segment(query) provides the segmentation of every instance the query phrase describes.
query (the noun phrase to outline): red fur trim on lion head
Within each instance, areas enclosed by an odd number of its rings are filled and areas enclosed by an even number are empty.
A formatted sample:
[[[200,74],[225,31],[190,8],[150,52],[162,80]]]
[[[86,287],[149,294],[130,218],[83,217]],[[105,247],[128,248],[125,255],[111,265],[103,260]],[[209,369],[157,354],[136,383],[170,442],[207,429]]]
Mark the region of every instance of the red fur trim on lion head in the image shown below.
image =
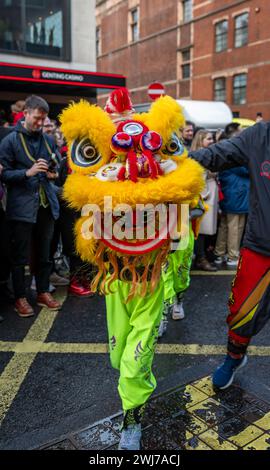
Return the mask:
[[[111,93],[107,101],[104,109],[107,113],[112,114],[118,113],[120,114],[125,112],[132,111],[132,103],[130,98],[129,91],[124,87],[117,89],[112,92]]]

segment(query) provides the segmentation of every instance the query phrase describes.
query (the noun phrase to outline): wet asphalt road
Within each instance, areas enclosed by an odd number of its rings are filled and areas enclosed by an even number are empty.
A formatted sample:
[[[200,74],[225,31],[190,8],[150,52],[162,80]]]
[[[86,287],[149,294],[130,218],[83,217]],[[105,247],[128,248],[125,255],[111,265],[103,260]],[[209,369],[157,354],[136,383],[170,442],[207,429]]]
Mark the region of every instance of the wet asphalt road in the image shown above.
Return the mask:
[[[88,426],[97,421],[121,410],[121,405],[117,391],[118,373],[111,368],[108,355],[99,353],[77,353],[68,351],[61,353],[43,352],[37,353],[17,393],[5,413],[0,430],[0,449],[29,449],[38,447],[61,436]],[[225,321],[227,310],[226,304],[230,288],[231,276],[208,276],[194,275],[184,303],[186,315],[184,320],[177,322],[170,320],[167,333],[159,343],[179,344],[226,345],[226,326]],[[80,299],[69,297],[58,314],[47,337],[45,342],[58,343],[107,343],[106,330],[105,305],[103,297],[96,296],[90,299]],[[153,369],[158,381],[157,394],[173,387],[190,382],[210,374],[223,357],[219,355],[200,355],[156,354]],[[239,373],[236,381],[242,388],[255,394],[262,399],[270,402],[270,371],[269,356],[253,356],[249,360],[249,366]],[[4,318],[4,322],[0,324],[0,342],[21,342],[36,319],[21,319],[14,312],[11,304],[1,303],[1,314]],[[264,329],[251,343],[256,346],[269,346],[269,323]],[[0,373],[4,372],[5,368],[14,356],[13,352],[5,352],[2,346],[0,354]]]

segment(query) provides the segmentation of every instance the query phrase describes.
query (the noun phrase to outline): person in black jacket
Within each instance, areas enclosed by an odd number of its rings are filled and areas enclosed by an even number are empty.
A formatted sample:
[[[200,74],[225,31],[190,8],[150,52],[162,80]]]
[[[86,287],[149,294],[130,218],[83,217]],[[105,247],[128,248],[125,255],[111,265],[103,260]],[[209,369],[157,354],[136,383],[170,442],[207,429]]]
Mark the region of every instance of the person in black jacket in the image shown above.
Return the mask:
[[[270,317],[270,219],[269,215],[270,199],[270,122],[261,122],[243,131],[240,135],[198,151],[190,152],[189,156],[195,159],[206,168],[212,171],[220,171],[243,165],[248,168],[251,182],[250,193],[250,205],[246,229],[236,275],[232,285],[232,289],[229,301],[229,313],[227,321],[229,327],[228,340],[228,353],[224,363],[214,372],[213,381],[214,386],[223,389],[231,385],[235,372],[246,364],[247,360],[246,351],[251,338],[261,330]]]
[[[9,224],[11,249],[12,277],[16,302],[15,309],[22,318],[34,315],[33,309],[26,300],[25,285],[25,266],[29,263],[32,233],[38,243],[38,249],[35,255],[36,264],[37,304],[57,311],[61,306],[49,293],[49,278],[51,270],[50,253],[50,245],[53,233],[54,221],[59,217],[59,206],[56,187],[52,182],[57,176],[53,169],[56,151],[56,146],[52,139],[42,133],[42,125],[49,112],[49,107],[46,101],[37,96],[29,96],[26,101],[24,113],[24,120],[18,122],[14,130],[3,139],[0,146],[0,161],[3,166],[2,181],[7,185],[7,199],[6,216]]]

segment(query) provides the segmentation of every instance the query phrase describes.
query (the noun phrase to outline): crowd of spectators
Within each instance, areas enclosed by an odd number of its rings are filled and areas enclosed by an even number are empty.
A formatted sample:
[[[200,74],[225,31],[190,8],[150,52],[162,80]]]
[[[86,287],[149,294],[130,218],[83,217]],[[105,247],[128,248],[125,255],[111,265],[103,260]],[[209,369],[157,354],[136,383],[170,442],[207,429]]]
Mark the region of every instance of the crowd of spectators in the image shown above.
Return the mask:
[[[70,171],[67,158],[67,148],[58,123],[50,117],[48,104],[43,98],[32,96],[12,104],[8,119],[4,112],[0,112],[0,127],[5,131],[0,136],[0,246],[0,296],[14,297],[16,311],[22,317],[34,316],[34,311],[28,296],[29,288],[37,293],[36,304],[55,310],[61,307],[51,294],[57,286],[67,286],[71,295],[86,297],[93,295],[90,288],[91,267],[85,266],[76,253],[74,243],[73,226],[80,214],[68,207],[62,197],[62,188]],[[200,233],[195,245],[194,264],[195,268],[207,271],[216,271],[220,265],[231,267],[236,266],[248,212],[249,182],[248,170],[243,167],[217,173],[205,171],[205,189],[201,196],[209,208],[200,227]],[[217,141],[229,138],[241,132],[240,124],[230,122],[224,130],[215,132],[200,128],[196,129],[192,122],[188,121],[181,131],[184,144],[189,151],[207,147]],[[24,275],[27,266],[29,275]]]
[[[61,306],[52,294],[56,287],[68,285],[70,294],[82,297],[88,297],[92,295],[89,285],[90,268],[85,266],[75,252],[73,226],[78,214],[67,206],[62,198],[62,187],[70,170],[66,156],[67,149],[59,125],[49,117],[49,106],[45,100],[36,96],[30,96],[24,101],[17,101],[11,108],[11,121],[6,121],[3,112],[1,124],[2,130],[0,148],[0,290],[0,296],[12,298],[15,303],[15,309],[20,317],[34,316],[33,297],[38,305],[57,311]],[[30,289],[36,292],[36,297],[29,295]]]

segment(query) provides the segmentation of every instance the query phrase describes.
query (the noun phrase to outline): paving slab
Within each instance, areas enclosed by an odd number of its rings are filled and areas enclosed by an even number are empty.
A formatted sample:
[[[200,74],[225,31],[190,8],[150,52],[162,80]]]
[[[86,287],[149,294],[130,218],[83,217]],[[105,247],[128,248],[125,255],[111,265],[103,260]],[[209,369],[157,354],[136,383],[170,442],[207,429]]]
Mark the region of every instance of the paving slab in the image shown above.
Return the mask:
[[[184,385],[168,390],[149,400],[142,423],[143,432],[142,445],[142,450],[263,450],[270,450],[270,417],[269,404],[239,387],[234,385],[225,391],[218,391],[213,389],[210,375]],[[44,445],[38,449],[55,450],[59,449],[98,450],[116,450],[120,439],[122,416],[121,412],[95,423],[87,428],[71,433],[54,442]]]

